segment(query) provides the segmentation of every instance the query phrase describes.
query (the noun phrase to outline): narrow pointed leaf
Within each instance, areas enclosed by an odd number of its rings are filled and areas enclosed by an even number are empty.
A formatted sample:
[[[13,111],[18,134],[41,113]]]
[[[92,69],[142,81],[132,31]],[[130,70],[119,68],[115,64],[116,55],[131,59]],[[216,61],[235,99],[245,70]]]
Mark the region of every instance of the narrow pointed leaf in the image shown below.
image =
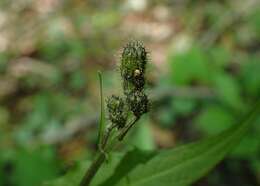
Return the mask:
[[[98,73],[99,80],[100,90],[100,109],[101,107],[100,114],[99,126],[98,137],[98,144],[101,144],[103,135],[105,131],[104,132],[105,128],[105,117],[104,112],[105,114],[104,108],[104,104],[103,89],[103,81],[102,74],[99,70]]]

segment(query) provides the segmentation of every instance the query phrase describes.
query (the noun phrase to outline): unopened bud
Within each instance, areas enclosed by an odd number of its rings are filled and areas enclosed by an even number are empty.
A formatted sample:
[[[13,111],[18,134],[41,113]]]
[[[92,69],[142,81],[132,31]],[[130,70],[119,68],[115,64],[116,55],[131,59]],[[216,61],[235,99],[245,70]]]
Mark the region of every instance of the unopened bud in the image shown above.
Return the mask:
[[[127,119],[128,113],[128,109],[123,99],[117,96],[113,95],[107,99],[107,107],[109,116],[109,120],[114,124],[116,124],[118,128],[121,128],[125,126]]]
[[[144,47],[140,42],[135,41],[133,42],[129,42],[125,47],[122,54],[120,69],[122,78],[123,78],[124,90],[125,94],[129,93],[130,92],[134,89],[138,90],[142,90],[144,87],[145,83],[145,79],[144,77],[147,60],[147,53]],[[128,89],[132,88],[131,89],[131,90]],[[131,84],[133,85],[128,85]]]
[[[130,109],[134,114],[136,117],[140,117],[143,114],[147,112],[148,112],[148,99],[146,95],[141,91],[136,91],[134,92],[133,92],[127,96],[127,104],[128,104]]]

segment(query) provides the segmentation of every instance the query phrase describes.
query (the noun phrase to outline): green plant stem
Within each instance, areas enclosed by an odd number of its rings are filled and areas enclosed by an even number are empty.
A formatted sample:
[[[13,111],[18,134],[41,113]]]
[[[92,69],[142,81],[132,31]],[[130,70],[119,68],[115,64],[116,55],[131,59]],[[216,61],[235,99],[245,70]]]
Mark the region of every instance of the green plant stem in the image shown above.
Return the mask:
[[[109,140],[109,138],[111,134],[111,132],[112,132],[115,127],[116,129],[116,125],[111,125],[111,126],[107,128],[107,130],[104,135],[101,142],[99,144],[99,150],[101,150],[101,152],[104,152],[106,146]]]
[[[108,145],[110,135],[115,126],[109,127],[105,134],[103,139],[102,140],[101,145],[99,148],[98,154],[96,155],[96,159],[94,160],[85,174],[80,184],[80,186],[88,186],[95,175],[105,160],[106,158],[106,153],[108,153],[108,150],[113,148],[114,145],[112,144],[111,143],[110,148],[106,149],[107,143]]]
[[[101,149],[99,149],[98,154],[97,154],[95,159],[90,166],[86,172],[80,184],[80,186],[89,186],[89,185],[92,180],[103,163],[105,161],[106,157],[106,153],[108,153],[108,149],[109,150],[113,148],[115,144],[111,144],[110,146],[111,147],[106,149],[106,147],[109,141],[109,135],[111,134],[111,130],[108,130],[103,139],[104,141],[102,143]]]
[[[108,130],[103,139],[102,145],[101,148],[103,150],[98,151],[98,153],[96,156],[95,160],[94,160],[85,174],[80,184],[80,186],[89,186],[89,185],[99,169],[104,162],[106,158],[106,153],[109,153],[119,142],[123,140],[123,139],[127,133],[134,125],[139,119],[141,117],[137,117],[124,128],[122,130],[119,134],[119,135],[112,139],[109,144],[109,139],[111,132],[114,127],[110,127],[112,128]]]
[[[136,117],[131,123],[126,126],[118,136],[118,140],[121,141],[122,141],[125,136],[127,133],[134,125],[140,118],[141,117]]]
[[[99,151],[99,154],[98,154],[96,159],[93,161],[83,178],[80,184],[80,186],[88,186],[92,180],[92,179],[95,175],[105,160],[105,154]]]

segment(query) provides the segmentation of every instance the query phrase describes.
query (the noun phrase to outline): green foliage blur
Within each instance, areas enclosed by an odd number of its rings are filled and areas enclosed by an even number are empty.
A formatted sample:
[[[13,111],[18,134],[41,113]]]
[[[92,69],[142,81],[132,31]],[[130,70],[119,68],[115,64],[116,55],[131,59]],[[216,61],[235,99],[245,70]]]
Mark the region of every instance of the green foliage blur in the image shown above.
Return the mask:
[[[134,39],[142,41],[150,53],[147,78],[148,80],[147,91],[153,101],[150,113],[140,121],[120,150],[124,152],[134,147],[144,150],[167,148],[217,134],[235,124],[252,106],[260,96],[260,3],[256,0],[193,1],[147,0],[104,1],[34,0],[1,0],[0,5],[0,186],[35,186],[63,175],[69,170],[76,168],[82,160],[92,159],[97,149],[97,123],[100,108],[97,70],[104,72],[104,92],[106,96],[119,92],[121,85],[118,69],[122,48],[127,41]],[[254,186],[260,184],[260,117],[238,147],[214,171],[194,185],[199,186],[231,185]]]

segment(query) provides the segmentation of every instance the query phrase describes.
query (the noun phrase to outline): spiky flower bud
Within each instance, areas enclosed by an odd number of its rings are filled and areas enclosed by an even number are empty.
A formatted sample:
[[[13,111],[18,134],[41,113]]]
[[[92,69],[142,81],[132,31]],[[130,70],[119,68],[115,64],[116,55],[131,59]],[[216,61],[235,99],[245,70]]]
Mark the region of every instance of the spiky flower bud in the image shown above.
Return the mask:
[[[141,115],[147,112],[148,112],[148,100],[147,96],[142,92],[144,91],[136,91],[131,94],[128,95],[126,101],[129,106],[130,110],[134,113],[135,116],[139,118]]]
[[[123,80],[123,84],[124,92],[126,95],[135,90],[139,90],[139,91],[143,90],[145,83],[145,78],[144,76],[146,67],[147,59],[147,53],[144,47],[140,42],[135,41],[133,42],[129,42],[125,47],[122,54],[120,69],[122,78]]]
[[[121,128],[125,126],[127,120],[128,112],[128,108],[125,103],[123,99],[118,96],[112,95],[107,100],[107,107],[108,111],[109,119],[112,123],[117,125],[118,128]]]

